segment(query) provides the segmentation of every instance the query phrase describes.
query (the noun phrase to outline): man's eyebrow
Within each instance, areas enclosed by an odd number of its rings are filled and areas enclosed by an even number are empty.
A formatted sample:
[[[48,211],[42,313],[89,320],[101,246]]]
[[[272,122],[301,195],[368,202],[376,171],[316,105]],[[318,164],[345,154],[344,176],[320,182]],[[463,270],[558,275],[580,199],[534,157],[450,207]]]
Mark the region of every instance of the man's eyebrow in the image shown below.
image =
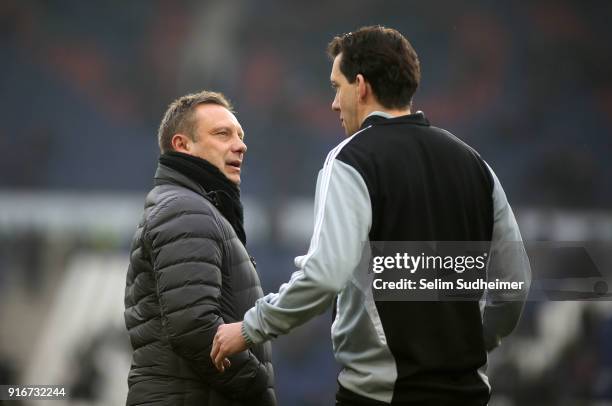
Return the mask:
[[[211,131],[214,132],[226,131],[231,132],[231,127],[223,125],[215,127],[213,127]]]
[[[229,133],[233,132],[233,127],[224,125],[219,125],[221,126],[213,127],[211,131],[213,133],[217,133],[222,131],[229,132]],[[244,135],[244,131],[240,128],[238,128],[237,131],[238,134],[243,138],[245,134]]]

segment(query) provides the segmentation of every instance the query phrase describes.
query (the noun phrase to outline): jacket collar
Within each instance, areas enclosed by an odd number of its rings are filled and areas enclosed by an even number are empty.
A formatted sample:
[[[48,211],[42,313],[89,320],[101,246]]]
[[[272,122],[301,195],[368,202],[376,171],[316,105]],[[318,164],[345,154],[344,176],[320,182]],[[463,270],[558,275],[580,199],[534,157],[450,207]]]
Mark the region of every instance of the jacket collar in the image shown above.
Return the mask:
[[[158,164],[158,166],[154,176],[154,181],[155,185],[168,184],[177,184],[192,190],[206,197],[207,192],[199,183],[192,180],[188,177],[177,171],[162,164]]]
[[[380,115],[376,114],[369,115],[364,121],[359,129],[362,129],[371,125],[381,125],[404,124],[411,124],[425,126],[430,126],[429,122],[422,111],[417,111],[416,113],[407,115],[390,118],[386,118]]]

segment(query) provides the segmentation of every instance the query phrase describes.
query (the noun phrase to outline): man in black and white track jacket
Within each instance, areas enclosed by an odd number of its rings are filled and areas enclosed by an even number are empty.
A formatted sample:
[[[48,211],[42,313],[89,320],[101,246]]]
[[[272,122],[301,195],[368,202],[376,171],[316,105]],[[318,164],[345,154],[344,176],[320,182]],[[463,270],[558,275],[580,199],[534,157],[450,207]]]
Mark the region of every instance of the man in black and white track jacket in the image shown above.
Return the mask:
[[[342,124],[349,137],[330,152],[318,177],[315,201],[315,227],[308,252],[294,261],[298,269],[278,291],[262,298],[246,314],[243,322],[219,326],[210,357],[220,369],[225,356],[284,334],[335,304],[336,313],[331,332],[335,356],[343,368],[338,377],[337,405],[486,405],[490,397],[490,387],[485,372],[487,354],[517,325],[529,286],[530,269],[516,221],[499,180],[477,152],[447,131],[431,126],[422,112],[411,113],[411,100],[420,80],[419,60],[410,43],[396,30],[374,26],[334,38],[327,49],[333,61],[331,83],[337,92],[331,108],[339,113]],[[372,285],[364,284],[361,265],[364,245],[376,241],[491,241],[487,280],[523,282],[524,288],[513,292],[487,291],[473,301],[375,301]]]

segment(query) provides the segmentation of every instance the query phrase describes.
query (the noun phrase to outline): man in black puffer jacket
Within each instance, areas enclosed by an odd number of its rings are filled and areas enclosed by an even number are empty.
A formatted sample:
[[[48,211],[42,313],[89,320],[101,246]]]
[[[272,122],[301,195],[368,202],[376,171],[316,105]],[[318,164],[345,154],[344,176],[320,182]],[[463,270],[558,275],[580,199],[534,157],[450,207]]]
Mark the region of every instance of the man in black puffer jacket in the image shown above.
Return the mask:
[[[270,343],[256,346],[230,357],[220,374],[213,365],[209,356],[214,335],[219,325],[242,320],[245,312],[263,295],[254,265],[245,248],[246,240],[239,189],[241,164],[246,148],[243,139],[243,131],[222,93],[204,92],[181,97],[171,104],[161,123],[158,136],[162,153],[155,177],[155,186],[146,198],[144,214],[133,239],[125,293],[125,320],[134,352],[128,381],[129,389],[126,405],[209,405],[213,406],[238,405],[269,406],[276,405]]]

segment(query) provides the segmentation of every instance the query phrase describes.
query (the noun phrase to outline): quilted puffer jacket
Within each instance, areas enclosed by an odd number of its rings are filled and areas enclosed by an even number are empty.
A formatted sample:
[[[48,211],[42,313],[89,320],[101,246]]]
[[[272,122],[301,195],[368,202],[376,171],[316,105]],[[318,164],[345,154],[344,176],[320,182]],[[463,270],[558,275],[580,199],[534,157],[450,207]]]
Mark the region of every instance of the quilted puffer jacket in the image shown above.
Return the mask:
[[[133,238],[125,292],[125,320],[134,352],[128,380],[129,390],[126,405],[199,405],[221,406],[254,405],[269,406],[276,405],[270,343],[257,346],[229,358],[232,366],[221,373],[216,370],[209,356],[214,335],[220,324],[241,321],[245,312],[263,295],[253,262],[231,226],[208,199],[209,194],[199,185],[175,170],[159,165],[155,176],[156,185],[146,197],[144,215]]]

